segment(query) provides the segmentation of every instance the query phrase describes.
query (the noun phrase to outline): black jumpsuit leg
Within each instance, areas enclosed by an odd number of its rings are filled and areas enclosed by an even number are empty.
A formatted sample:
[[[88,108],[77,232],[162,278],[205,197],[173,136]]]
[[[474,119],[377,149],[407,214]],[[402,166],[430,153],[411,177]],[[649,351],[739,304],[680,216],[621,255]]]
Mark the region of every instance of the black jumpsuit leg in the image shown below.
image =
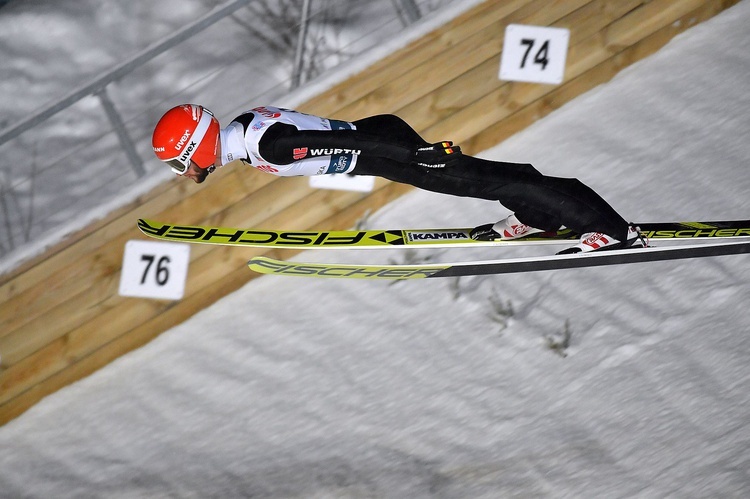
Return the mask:
[[[394,115],[387,114],[374,116],[353,122],[357,129],[364,132],[381,137],[384,141],[413,147],[420,147],[429,145],[411,126],[399,117]]]
[[[587,232],[603,232],[621,240],[625,240],[628,228],[627,222],[601,197],[577,179],[550,177],[542,174],[531,165],[491,161],[463,155],[455,166],[443,168],[426,168],[382,158],[362,156],[358,158],[355,174],[380,176],[396,182],[409,184],[433,192],[498,201],[516,214],[519,220],[528,225],[545,230],[555,230],[564,225],[580,234]],[[381,115],[354,122],[357,129],[383,137],[384,141],[401,144],[414,148],[429,144],[404,121],[394,115]]]

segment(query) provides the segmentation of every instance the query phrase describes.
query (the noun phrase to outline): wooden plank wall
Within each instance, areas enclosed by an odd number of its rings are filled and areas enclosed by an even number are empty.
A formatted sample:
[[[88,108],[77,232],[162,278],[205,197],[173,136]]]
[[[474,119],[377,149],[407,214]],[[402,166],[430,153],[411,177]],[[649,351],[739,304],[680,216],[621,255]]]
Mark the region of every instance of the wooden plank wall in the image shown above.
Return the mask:
[[[305,178],[280,178],[242,168],[224,167],[202,186],[178,179],[165,184],[70,237],[53,248],[0,279],[0,425],[12,419],[50,393],[89,374],[127,352],[142,345],[254,278],[244,263],[259,250],[192,246],[190,269],[185,298],[178,302],[123,298],[117,295],[124,245],[129,239],[142,238],[135,228],[136,218],[147,217],[182,223],[295,229],[351,227],[366,210],[378,208],[411,189],[379,180],[371,195],[309,189]],[[459,143],[467,153],[476,153],[500,142],[580,94],[613,77],[622,68],[658,50],[675,35],[733,5],[739,0],[489,0],[299,107],[303,111],[349,121],[380,113],[395,113],[406,119],[430,141],[449,139]],[[500,82],[497,77],[505,27],[511,23],[564,27],[572,30],[565,79],[560,86]],[[287,257],[291,254],[280,252],[274,256]]]

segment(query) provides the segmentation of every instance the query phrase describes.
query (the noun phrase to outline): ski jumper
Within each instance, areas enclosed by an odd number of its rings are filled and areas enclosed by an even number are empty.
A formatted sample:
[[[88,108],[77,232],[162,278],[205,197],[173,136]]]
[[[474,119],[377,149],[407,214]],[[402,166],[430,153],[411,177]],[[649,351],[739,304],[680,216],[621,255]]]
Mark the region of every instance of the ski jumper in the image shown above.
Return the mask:
[[[461,154],[455,162],[443,168],[430,168],[418,165],[413,161],[416,148],[430,145],[412,127],[395,115],[380,115],[351,122],[331,120],[284,109],[267,106],[250,110],[236,118],[221,132],[223,165],[236,158],[266,172],[282,176],[345,173],[378,176],[433,192],[498,201],[513,212],[522,223],[541,229],[553,231],[564,225],[577,233],[601,232],[622,240],[626,239],[628,224],[605,200],[577,179],[545,176],[531,165],[487,160]]]

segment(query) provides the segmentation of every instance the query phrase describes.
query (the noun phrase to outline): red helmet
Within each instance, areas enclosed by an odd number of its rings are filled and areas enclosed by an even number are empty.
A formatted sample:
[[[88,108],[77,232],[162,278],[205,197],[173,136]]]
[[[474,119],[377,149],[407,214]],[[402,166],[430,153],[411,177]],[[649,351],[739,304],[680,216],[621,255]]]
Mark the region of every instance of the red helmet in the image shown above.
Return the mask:
[[[152,138],[153,149],[157,157],[170,165],[175,173],[182,175],[186,172],[192,159],[201,169],[208,169],[215,163],[218,150],[220,125],[218,121],[209,110],[199,105],[187,104],[172,108],[164,114],[155,127]]]

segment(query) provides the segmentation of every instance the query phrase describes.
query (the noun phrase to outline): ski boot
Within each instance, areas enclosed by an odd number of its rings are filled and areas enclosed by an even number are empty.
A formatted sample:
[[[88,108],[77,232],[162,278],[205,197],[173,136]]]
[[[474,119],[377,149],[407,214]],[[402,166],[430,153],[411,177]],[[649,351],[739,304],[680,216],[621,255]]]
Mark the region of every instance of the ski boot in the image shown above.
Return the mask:
[[[470,237],[475,240],[488,241],[492,241],[497,239],[508,240],[516,239],[534,234],[545,232],[544,230],[535,228],[524,224],[518,220],[514,213],[509,216],[493,224],[487,224],[476,227],[470,232]]]
[[[570,254],[603,250],[648,247],[648,242],[646,237],[641,234],[639,227],[630,224],[628,230],[627,237],[624,242],[606,234],[599,232],[589,232],[582,234],[578,243],[557,253],[558,254]]]

